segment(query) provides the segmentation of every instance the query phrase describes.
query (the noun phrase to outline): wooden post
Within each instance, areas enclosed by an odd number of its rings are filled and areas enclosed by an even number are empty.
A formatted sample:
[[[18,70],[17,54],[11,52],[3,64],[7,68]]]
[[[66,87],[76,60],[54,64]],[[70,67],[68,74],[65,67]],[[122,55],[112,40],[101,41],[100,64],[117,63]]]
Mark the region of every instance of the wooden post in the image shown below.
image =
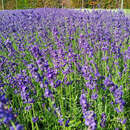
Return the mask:
[[[82,10],[84,7],[84,0],[82,0]]]
[[[17,8],[17,0],[16,1],[16,10]]]
[[[2,0],[2,10],[4,10],[4,0]]]

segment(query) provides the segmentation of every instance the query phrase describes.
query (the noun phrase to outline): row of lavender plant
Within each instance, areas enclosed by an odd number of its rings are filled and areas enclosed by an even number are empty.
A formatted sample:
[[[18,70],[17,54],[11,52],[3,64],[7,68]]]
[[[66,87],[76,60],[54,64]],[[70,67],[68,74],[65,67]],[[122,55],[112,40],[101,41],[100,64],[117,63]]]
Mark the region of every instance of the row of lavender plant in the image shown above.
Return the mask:
[[[10,11],[4,11],[0,12],[0,129],[15,129],[19,130],[24,129],[31,129],[35,130],[46,129],[54,130],[61,129],[88,129],[92,130],[101,129],[128,129],[130,123],[128,119],[129,115],[128,103],[129,99],[129,86],[128,81],[129,73],[129,56],[130,19],[121,11],[116,12],[108,11],[97,11],[93,10],[92,12],[86,11],[83,12],[75,10],[58,9],[43,8],[43,9],[20,10]]]

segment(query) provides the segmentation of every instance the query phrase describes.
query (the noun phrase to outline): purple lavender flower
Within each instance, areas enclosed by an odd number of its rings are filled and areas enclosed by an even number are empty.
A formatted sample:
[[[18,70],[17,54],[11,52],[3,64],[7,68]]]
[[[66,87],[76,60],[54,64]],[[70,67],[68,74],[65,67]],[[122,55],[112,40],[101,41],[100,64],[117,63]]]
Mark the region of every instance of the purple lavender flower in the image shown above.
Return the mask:
[[[62,118],[61,117],[58,121],[62,127],[64,119]]]
[[[55,88],[59,86],[61,85],[59,84],[63,83],[59,80],[57,80],[55,84]]]
[[[43,110],[45,107],[45,103],[43,103],[42,106]]]
[[[41,55],[41,53],[38,47],[37,46],[33,46],[31,52],[32,50],[32,54],[33,54],[35,58],[39,58]]]
[[[106,114],[104,113],[102,113],[101,118],[100,126],[104,128],[106,124]]]
[[[127,120],[128,119],[125,119],[121,121],[122,124],[126,124]]]
[[[11,125],[10,130],[24,130],[24,127],[22,125],[18,124],[16,125],[16,129],[12,126]]]
[[[28,111],[33,107],[31,105],[26,107],[25,106],[25,110]]]
[[[47,88],[46,87],[44,94],[44,96],[48,98],[49,97],[53,98],[53,94],[52,94],[51,90],[50,90]]]
[[[86,101],[86,96],[83,92],[80,97],[80,104],[82,107],[83,115],[85,113],[88,107],[87,100]]]
[[[117,85],[113,85],[113,86],[109,88],[110,92],[112,93],[119,87]]]
[[[96,100],[98,98],[98,94],[97,93],[93,93],[91,96],[91,99]]]
[[[60,123],[61,127],[64,123],[63,114],[62,116],[61,111],[59,107],[56,107],[56,104],[53,104],[53,105],[55,112],[54,112],[58,118],[58,122]]]
[[[66,127],[69,127],[69,123],[71,121],[68,119],[65,124]]]
[[[104,81],[104,85],[108,87],[109,86],[114,85],[114,84],[107,76]]]
[[[120,112],[119,108],[116,107],[115,109],[118,114]]]
[[[40,119],[37,117],[33,117],[32,119],[33,123],[35,123]]]
[[[16,127],[16,130],[24,130],[24,127],[22,125],[18,124]]]
[[[114,91],[115,102],[117,103],[121,103],[122,101],[122,97],[123,93],[121,89],[122,88],[119,88]]]

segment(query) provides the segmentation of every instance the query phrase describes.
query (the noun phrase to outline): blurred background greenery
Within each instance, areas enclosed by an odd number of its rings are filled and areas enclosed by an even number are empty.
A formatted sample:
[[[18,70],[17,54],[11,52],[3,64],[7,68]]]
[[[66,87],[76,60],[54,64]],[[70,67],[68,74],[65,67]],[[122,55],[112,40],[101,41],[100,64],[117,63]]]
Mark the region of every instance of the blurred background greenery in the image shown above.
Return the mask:
[[[123,8],[128,9],[130,9],[130,0],[5,0],[0,0],[0,10],[18,9],[21,9],[36,8],[48,7],[65,8],[95,8],[112,9],[121,8],[121,3],[122,3],[123,7]],[[123,2],[123,3],[121,2],[124,1]]]

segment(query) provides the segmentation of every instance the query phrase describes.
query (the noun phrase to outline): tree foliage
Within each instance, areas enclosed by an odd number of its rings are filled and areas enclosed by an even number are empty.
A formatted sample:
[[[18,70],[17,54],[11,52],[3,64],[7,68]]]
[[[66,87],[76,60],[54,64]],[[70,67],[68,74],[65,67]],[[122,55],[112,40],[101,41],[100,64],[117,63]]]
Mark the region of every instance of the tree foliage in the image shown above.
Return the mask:
[[[33,8],[52,7],[61,8],[61,7],[70,8],[83,8],[81,7],[88,8],[104,8],[108,9],[119,8],[121,7],[121,0],[0,0],[0,11],[2,8],[2,1],[4,2],[4,6],[3,4],[4,9],[14,9],[19,8],[17,9]],[[126,8],[130,9],[130,1],[128,0],[124,0],[124,4],[123,7]]]

